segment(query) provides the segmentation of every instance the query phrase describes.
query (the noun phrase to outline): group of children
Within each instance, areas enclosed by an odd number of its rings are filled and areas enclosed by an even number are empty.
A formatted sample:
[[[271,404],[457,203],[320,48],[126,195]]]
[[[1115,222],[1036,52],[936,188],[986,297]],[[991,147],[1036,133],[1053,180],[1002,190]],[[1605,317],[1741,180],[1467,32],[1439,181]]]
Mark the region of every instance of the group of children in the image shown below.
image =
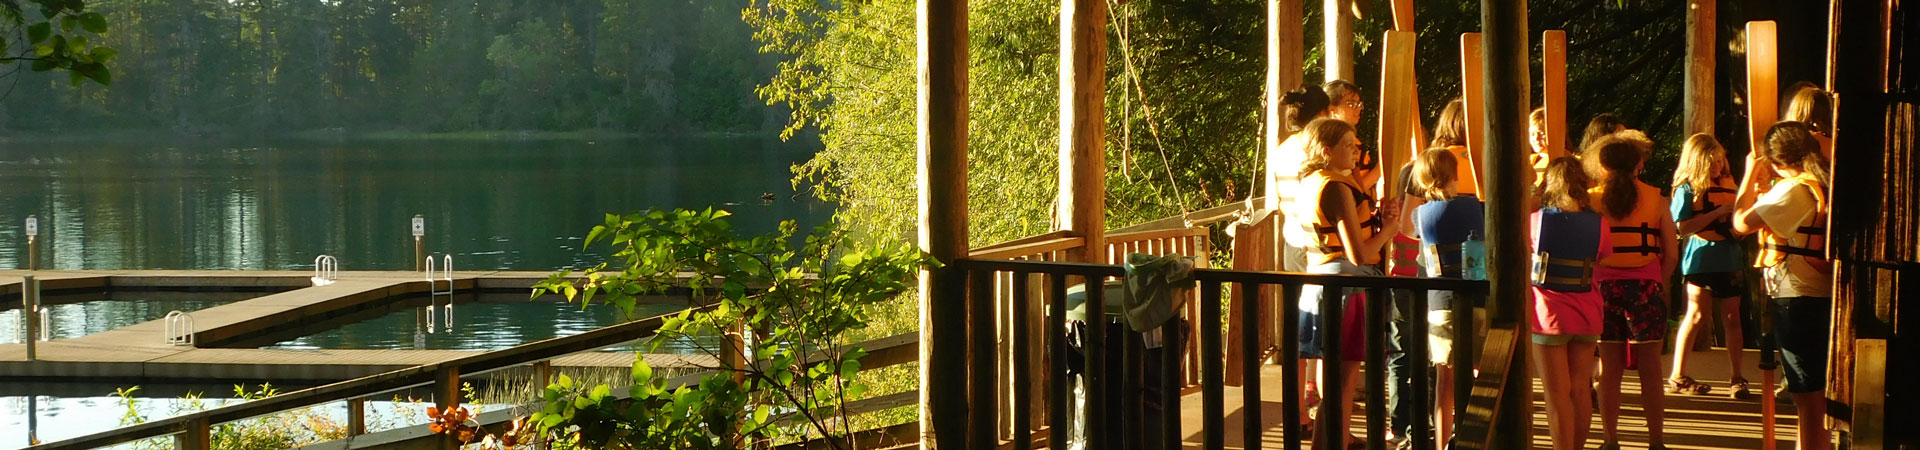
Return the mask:
[[[1530,132],[1536,177],[1528,204],[1531,214],[1531,285],[1529,360],[1544,386],[1553,445],[1558,449],[1584,449],[1597,399],[1603,432],[1602,449],[1617,449],[1622,377],[1630,358],[1642,381],[1641,393],[1650,449],[1662,449],[1664,396],[1668,393],[1707,394],[1713,389],[1686,375],[1687,355],[1706,311],[1717,305],[1724,316],[1727,351],[1734,372],[1727,384],[1733,398],[1746,398],[1751,388],[1742,371],[1741,296],[1744,282],[1764,282],[1772,303],[1775,341],[1783,356],[1786,380],[1801,422],[1800,449],[1826,449],[1823,393],[1833,267],[1821,248],[1828,202],[1831,106],[1822,90],[1805,86],[1794,96],[1784,121],[1770,127],[1737,176],[1718,140],[1706,133],[1685,140],[1670,196],[1640,179],[1654,143],[1605,113],[1591,122],[1578,149],[1551,159],[1544,135],[1545,113],[1534,110]],[[1400,167],[1402,183],[1382,196],[1373,189],[1382,165],[1361,150],[1354,124],[1360,115],[1360,95],[1351,83],[1335,82],[1324,88],[1303,87],[1285,95],[1286,123],[1296,131],[1269,158],[1269,195],[1286,216],[1284,270],[1323,274],[1465,277],[1470,269],[1461,248],[1484,233],[1485,209],[1479,197],[1482,163],[1465,145],[1466,120],[1459,99],[1450,103],[1438,118],[1430,147]],[[1363,312],[1367,298],[1355,289],[1336,294],[1309,284],[1299,297],[1301,355],[1327,364],[1322,376],[1340,376],[1356,387],[1364,347]],[[1426,303],[1431,360],[1437,362],[1436,422],[1441,439],[1450,437],[1453,408],[1451,370],[1454,302],[1478,300],[1436,291]],[[1679,325],[1672,373],[1662,373],[1661,346],[1668,333],[1667,282],[1679,269],[1689,306]],[[1405,358],[1393,358],[1390,427],[1403,447],[1410,427],[1428,422],[1411,417],[1399,393],[1406,377]],[[1343,301],[1342,355],[1324,355],[1319,325],[1322,299]],[[1320,396],[1339,399],[1341,417],[1352,415],[1353,388]],[[1762,248],[1757,258],[1748,258],[1740,237],[1757,233]],[[1473,304],[1475,336],[1485,336],[1484,304]],[[1396,317],[1415,312],[1409,298],[1398,298]],[[1763,281],[1742,276],[1750,266],[1764,270]],[[1320,370],[1303,363],[1309,381]],[[1400,326],[1389,339],[1397,346]]]

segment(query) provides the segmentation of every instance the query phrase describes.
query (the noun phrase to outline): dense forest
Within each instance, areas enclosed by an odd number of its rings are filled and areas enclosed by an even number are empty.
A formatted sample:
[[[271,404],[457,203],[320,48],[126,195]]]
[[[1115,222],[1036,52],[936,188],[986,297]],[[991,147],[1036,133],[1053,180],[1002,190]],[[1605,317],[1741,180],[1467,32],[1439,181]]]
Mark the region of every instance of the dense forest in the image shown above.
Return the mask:
[[[117,50],[111,87],[89,82],[76,87],[67,73],[20,71],[0,81],[0,129],[15,132],[101,130],[165,131],[187,135],[250,135],[321,131],[607,130],[632,133],[698,133],[762,131],[779,127],[785,116],[754,96],[754,87],[771,77],[777,59],[761,55],[741,14],[744,2],[673,0],[97,0],[86,5],[111,23],[102,43]]]

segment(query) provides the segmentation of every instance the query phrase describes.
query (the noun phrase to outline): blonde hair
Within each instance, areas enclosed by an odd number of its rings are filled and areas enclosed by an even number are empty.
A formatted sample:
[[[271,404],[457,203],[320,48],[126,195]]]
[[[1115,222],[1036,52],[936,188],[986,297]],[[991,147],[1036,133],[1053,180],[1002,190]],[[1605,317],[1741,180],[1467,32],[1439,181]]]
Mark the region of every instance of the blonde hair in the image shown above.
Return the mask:
[[[1309,122],[1302,130],[1306,139],[1305,144],[1306,158],[1302,165],[1299,175],[1304,177],[1316,171],[1327,168],[1330,163],[1329,150],[1339,146],[1346,135],[1354,132],[1355,128],[1350,124],[1337,119],[1327,118],[1320,118]]]
[[[1685,143],[1677,166],[1674,173],[1673,186],[1689,185],[1695,192],[1702,192],[1713,185],[1714,180],[1723,174],[1712,171],[1715,163],[1725,161],[1725,149],[1711,134],[1700,133],[1689,137]]]
[[[1824,135],[1832,134],[1832,105],[1830,96],[1824,91],[1816,87],[1806,87],[1796,91],[1790,100],[1786,111],[1782,118],[1783,121],[1793,121],[1804,122],[1813,127],[1817,133]]]
[[[1423,151],[1416,160],[1413,175],[1421,196],[1427,200],[1436,201],[1443,201],[1448,199],[1444,186],[1457,180],[1458,160],[1452,153],[1443,148],[1436,148]]]
[[[1467,123],[1463,101],[1457,98],[1448,103],[1443,109],[1436,121],[1429,147],[1467,146]]]
[[[1540,186],[1539,196],[1542,206],[1554,207],[1570,211],[1579,211],[1592,210],[1587,189],[1592,184],[1588,172],[1583,168],[1581,160],[1570,156],[1562,156],[1551,161],[1545,170],[1543,182]]]

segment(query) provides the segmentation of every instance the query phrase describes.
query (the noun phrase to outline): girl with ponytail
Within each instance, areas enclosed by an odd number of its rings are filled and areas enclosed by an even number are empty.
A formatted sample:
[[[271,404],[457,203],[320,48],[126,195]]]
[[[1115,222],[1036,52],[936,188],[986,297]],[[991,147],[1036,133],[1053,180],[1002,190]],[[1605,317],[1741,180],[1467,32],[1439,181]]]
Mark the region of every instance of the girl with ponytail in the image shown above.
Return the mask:
[[[1615,134],[1603,138],[1593,144],[1585,161],[1599,184],[1588,191],[1596,209],[1607,221],[1611,255],[1600,259],[1593,273],[1604,304],[1600,342],[1600,406],[1606,448],[1617,447],[1621,389],[1627,346],[1632,344],[1640,380],[1656,380],[1665,375],[1662,369],[1660,342],[1666,335],[1668,323],[1664,283],[1679,262],[1674,221],[1661,190],[1637,180],[1646,159],[1641,144],[1633,138]],[[1653,383],[1641,384],[1642,407],[1647,420],[1649,449],[1663,449],[1664,389]]]

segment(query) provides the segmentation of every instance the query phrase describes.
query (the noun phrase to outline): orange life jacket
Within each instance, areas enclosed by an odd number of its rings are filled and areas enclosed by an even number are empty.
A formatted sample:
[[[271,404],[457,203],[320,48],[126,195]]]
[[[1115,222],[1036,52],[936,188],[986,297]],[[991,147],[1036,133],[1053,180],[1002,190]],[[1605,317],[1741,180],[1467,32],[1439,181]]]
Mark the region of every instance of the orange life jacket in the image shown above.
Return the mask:
[[[1826,254],[1826,228],[1829,206],[1824,188],[1818,180],[1809,175],[1803,174],[1779,181],[1779,183],[1794,183],[1805,187],[1813,194],[1818,206],[1809,222],[1798,227],[1790,233],[1778,233],[1768,227],[1763,227],[1759,232],[1762,248],[1757,262],[1759,267],[1775,267],[1786,261],[1790,254],[1806,258],[1808,263],[1824,272],[1831,271],[1831,263]],[[1792,245],[1795,236],[1805,241],[1804,245]]]
[[[1602,266],[1626,268],[1639,267],[1658,261],[1662,250],[1661,239],[1669,239],[1673,237],[1661,235],[1661,216],[1666,210],[1664,198],[1658,189],[1637,180],[1633,183],[1638,193],[1634,210],[1622,217],[1617,216],[1606,210],[1605,201],[1607,194],[1604,184],[1589,189],[1593,206],[1608,220],[1611,242],[1613,246],[1612,254],[1600,261]]]
[[[1307,195],[1300,197],[1299,201],[1312,202],[1310,206],[1303,206],[1302,211],[1312,210],[1311,221],[1315,238],[1314,245],[1308,247],[1319,258],[1309,258],[1312,264],[1325,264],[1346,257],[1346,250],[1339,236],[1337,220],[1320,207],[1320,200],[1328,189],[1347,189],[1355,201],[1358,215],[1366,220],[1361,225],[1360,235],[1353,237],[1358,240],[1368,240],[1380,227],[1381,221],[1374,209],[1373,199],[1349,176],[1322,169],[1309,174],[1301,180],[1301,187],[1305,188]]]
[[[1735,181],[1730,177],[1716,177],[1711,185],[1702,192],[1694,192],[1691,201],[1692,214],[1697,216],[1706,214],[1724,205],[1732,205],[1737,194]],[[1733,236],[1731,214],[1714,221],[1693,235],[1698,238],[1709,241],[1723,241]]]

